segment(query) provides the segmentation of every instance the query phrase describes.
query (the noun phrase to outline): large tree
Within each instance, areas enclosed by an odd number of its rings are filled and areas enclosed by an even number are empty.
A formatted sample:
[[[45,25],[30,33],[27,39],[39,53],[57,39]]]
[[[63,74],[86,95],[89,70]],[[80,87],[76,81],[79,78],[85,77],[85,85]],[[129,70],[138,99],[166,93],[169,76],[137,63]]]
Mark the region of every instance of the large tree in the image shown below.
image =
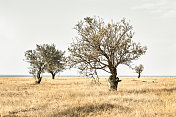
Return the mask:
[[[135,72],[138,73],[138,78],[140,78],[141,74],[144,69],[144,67],[141,63],[139,66],[135,66]]]
[[[134,35],[133,28],[128,22],[126,22],[125,18],[118,22],[117,23],[112,21],[111,23],[106,24],[101,18],[97,17],[90,18],[90,17],[83,18],[85,19],[77,23],[74,29],[77,31],[78,35],[75,41],[71,43],[71,45],[68,49],[70,52],[70,56],[68,57],[70,64],[71,67],[77,67],[80,71],[85,72],[89,72],[89,74],[97,74],[97,69],[103,70],[111,74],[109,78],[110,88],[112,90],[117,90],[118,82],[120,81],[118,77],[117,76],[117,67],[121,64],[125,64],[123,65],[131,66],[130,65],[132,61],[137,59],[146,52],[147,48],[146,47],[142,47],[139,43],[136,43],[132,41],[133,35]]]
[[[64,62],[65,60],[64,53],[66,53],[59,50],[57,50],[54,44],[48,45],[50,44],[44,44],[39,47],[39,51],[41,52],[41,57],[42,55],[44,62],[45,60],[46,65],[45,66],[45,70],[50,73],[51,73],[52,77],[52,79],[54,79],[56,74],[59,72],[61,72],[65,67],[65,62]]]

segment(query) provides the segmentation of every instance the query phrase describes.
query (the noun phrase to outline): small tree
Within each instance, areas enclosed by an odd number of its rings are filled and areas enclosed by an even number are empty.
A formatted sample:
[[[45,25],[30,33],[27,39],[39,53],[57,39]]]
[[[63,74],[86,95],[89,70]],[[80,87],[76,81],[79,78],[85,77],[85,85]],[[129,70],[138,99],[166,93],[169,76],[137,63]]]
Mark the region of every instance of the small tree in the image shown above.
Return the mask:
[[[135,66],[135,72],[138,73],[138,78],[140,78],[141,74],[144,69],[144,67],[141,63],[139,66]]]
[[[45,68],[46,71],[50,73],[51,73],[52,77],[52,79],[54,79],[56,74],[61,71],[65,68],[65,61],[64,63],[65,59],[64,54],[66,52],[64,52],[57,50],[54,44],[48,45],[50,44],[44,44],[40,46],[39,49],[40,52],[42,57],[43,57],[44,62],[46,63]]]
[[[81,71],[88,72],[92,72],[92,74],[96,74],[98,69],[103,70],[111,74],[109,78],[110,88],[112,90],[117,90],[118,82],[120,82],[119,78],[117,76],[117,67],[121,64],[123,64],[129,66],[132,61],[137,59],[146,52],[147,48],[146,47],[142,47],[138,42],[138,44],[132,41],[133,36],[134,34],[132,30],[133,29],[131,25],[124,19],[117,23],[112,22],[107,24],[105,24],[103,20],[100,18],[95,17],[93,18],[87,17],[77,23],[74,29],[77,31],[78,35],[76,38],[76,41],[72,43],[70,47],[67,49],[70,51],[70,55],[68,58],[68,63],[69,61],[71,67],[76,67]]]
[[[30,71],[29,73],[31,74],[36,78],[37,78],[36,84],[37,82],[39,85],[42,79],[42,76],[41,75],[44,71],[45,66],[45,62],[44,62],[40,52],[38,50],[38,46],[39,48],[38,44],[36,50],[29,50],[25,52],[26,61],[29,62],[31,67],[30,68],[29,67]]]
[[[52,74],[52,78],[54,79],[56,74],[64,69],[64,52],[60,51],[56,49],[54,44],[51,45],[45,44],[41,45],[36,45],[36,49],[34,50],[29,50],[25,52],[26,61],[30,63],[30,69],[29,73],[33,75],[38,80],[36,81],[39,85],[42,79],[42,78],[41,74],[45,71],[46,71]]]

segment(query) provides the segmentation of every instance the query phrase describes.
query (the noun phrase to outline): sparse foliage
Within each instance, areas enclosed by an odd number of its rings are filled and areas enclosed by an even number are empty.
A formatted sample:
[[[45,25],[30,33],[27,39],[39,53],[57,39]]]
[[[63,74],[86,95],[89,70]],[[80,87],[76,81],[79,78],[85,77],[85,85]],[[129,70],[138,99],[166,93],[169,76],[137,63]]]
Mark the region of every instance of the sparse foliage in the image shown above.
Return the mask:
[[[139,66],[135,66],[135,72],[138,73],[138,78],[140,78],[141,74],[144,69],[144,67],[141,63]]]
[[[125,65],[130,66],[132,60],[136,60],[137,59],[146,52],[147,48],[142,46],[138,43],[133,42],[132,39],[134,34],[132,26],[124,19],[117,23],[113,22],[106,24],[105,25],[104,21],[100,18],[95,17],[93,18],[88,17],[83,20],[77,23],[74,29],[77,31],[78,35],[76,38],[76,42],[75,40],[68,49],[69,50],[71,54],[68,58],[68,62],[70,62],[70,67],[76,67],[81,71],[79,72],[84,73],[87,75],[97,75],[97,70],[103,70],[111,74],[110,78],[109,79],[110,85],[110,89],[115,90],[117,90],[117,87],[119,80],[117,77],[117,68],[120,64],[124,64]]]

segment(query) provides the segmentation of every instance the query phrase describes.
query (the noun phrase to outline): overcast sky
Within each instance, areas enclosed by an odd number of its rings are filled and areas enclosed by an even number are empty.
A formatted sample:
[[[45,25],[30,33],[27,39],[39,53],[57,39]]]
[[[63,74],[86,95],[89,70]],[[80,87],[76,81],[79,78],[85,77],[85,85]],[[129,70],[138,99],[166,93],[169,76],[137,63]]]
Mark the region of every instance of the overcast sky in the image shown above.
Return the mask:
[[[144,68],[143,75],[176,75],[176,5],[176,0],[0,0],[0,74],[28,74],[28,70],[29,64],[23,61],[24,57],[24,51],[31,49],[35,49],[36,44],[50,44],[54,43],[59,50],[63,50],[67,51],[68,46],[73,40],[76,35],[76,32],[73,28],[76,23],[81,20],[85,17],[90,16],[90,17],[97,16],[103,18],[106,22],[110,22],[113,18],[113,21],[120,21],[124,17],[128,20],[130,20],[130,24],[133,25],[135,33],[134,40],[135,42],[139,42],[143,45],[147,45],[148,49],[145,55],[141,56],[138,60],[133,62],[134,65],[143,64]],[[125,66],[122,65],[118,67],[118,75],[136,75],[134,71]],[[73,69],[71,70],[66,70],[59,74],[64,75],[78,75],[78,71]]]

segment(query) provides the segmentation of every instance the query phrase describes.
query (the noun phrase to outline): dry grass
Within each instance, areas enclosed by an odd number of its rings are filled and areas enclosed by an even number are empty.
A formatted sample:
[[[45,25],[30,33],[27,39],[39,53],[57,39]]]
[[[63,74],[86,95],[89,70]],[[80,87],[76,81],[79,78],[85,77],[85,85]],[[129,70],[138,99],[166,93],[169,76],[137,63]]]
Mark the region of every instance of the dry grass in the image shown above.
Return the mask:
[[[176,78],[143,78],[139,79],[135,78],[122,78],[122,82],[120,82],[119,87],[117,92],[109,92],[107,80],[104,78],[101,79],[101,85],[92,85],[90,79],[86,78],[56,78],[54,81],[50,78],[44,78],[40,85],[34,85],[34,78],[0,78],[0,116],[5,117],[14,116],[35,116],[68,117],[80,117],[88,116],[109,117],[107,116],[116,117],[176,117]]]

